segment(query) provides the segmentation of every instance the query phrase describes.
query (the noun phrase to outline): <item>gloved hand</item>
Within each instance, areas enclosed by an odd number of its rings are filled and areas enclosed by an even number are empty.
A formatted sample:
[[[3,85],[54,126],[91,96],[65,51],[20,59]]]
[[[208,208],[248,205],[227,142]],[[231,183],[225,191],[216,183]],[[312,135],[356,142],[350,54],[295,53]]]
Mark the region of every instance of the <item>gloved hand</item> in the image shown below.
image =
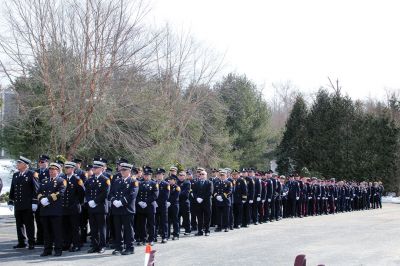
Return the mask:
[[[257,202],[261,201],[261,199],[262,198],[258,197],[256,198]]]
[[[98,205],[93,201],[95,200],[90,200],[88,203],[88,205],[92,208],[94,208]]]
[[[203,199],[202,198],[198,198],[196,199],[198,203],[202,203],[203,201]]]
[[[252,204],[253,202],[253,200],[249,200],[249,203]]]
[[[268,199],[269,204],[271,201],[271,199]]]
[[[140,201],[139,204],[141,208],[146,208],[147,207],[147,203],[142,201]]]
[[[296,200],[299,200],[299,197],[296,197]]]
[[[216,198],[217,200],[221,202],[222,201],[224,200],[222,198],[219,194]]]
[[[114,199],[113,204],[116,208],[119,208],[120,206],[120,201],[116,200],[115,201]]]
[[[32,211],[35,212],[36,212],[36,211],[38,207],[38,205],[36,204],[32,204]]]
[[[14,206],[12,205],[8,205],[9,210],[12,212],[14,211]]]
[[[308,197],[308,199],[311,199],[313,197]]]
[[[262,200],[262,203],[265,203],[265,200]]]
[[[243,205],[245,203],[247,202],[244,200],[242,200]]]
[[[40,201],[43,206],[46,206],[50,204],[48,199],[45,197],[40,200]]]
[[[167,207],[168,209],[171,205],[171,203],[169,202],[167,202]]]
[[[337,198],[333,199],[336,200],[337,200]]]

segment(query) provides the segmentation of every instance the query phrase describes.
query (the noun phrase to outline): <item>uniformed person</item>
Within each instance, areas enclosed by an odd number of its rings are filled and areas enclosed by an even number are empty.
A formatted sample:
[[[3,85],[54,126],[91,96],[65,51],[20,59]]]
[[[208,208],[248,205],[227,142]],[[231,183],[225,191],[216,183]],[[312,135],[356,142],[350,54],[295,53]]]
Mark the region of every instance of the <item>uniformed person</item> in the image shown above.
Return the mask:
[[[199,236],[205,234],[205,236],[209,236],[210,232],[211,210],[211,200],[214,190],[212,181],[208,180],[206,171],[202,170],[199,174],[199,179],[194,183],[192,188],[193,194],[194,199],[195,199],[193,211],[195,212],[197,218],[198,224],[198,231],[196,235]]]
[[[92,247],[88,251],[88,253],[104,253],[106,244],[106,216],[108,212],[108,208],[107,199],[109,193],[110,187],[110,180],[103,174],[105,167],[105,163],[101,161],[93,161],[93,174],[85,183],[85,198],[88,203],[89,220],[91,231],[91,237]]]
[[[179,240],[179,229],[180,231],[179,222],[179,216],[178,218],[179,210],[179,198],[181,189],[180,188],[177,184],[178,179],[176,175],[170,175],[166,180],[170,185],[170,195],[167,204],[169,204],[168,211],[168,239],[170,238],[171,234],[171,224],[173,228],[172,236],[172,240]]]
[[[89,207],[85,197],[84,201],[81,206],[82,211],[80,217],[80,244],[81,246],[85,243],[87,242],[88,229],[89,217],[88,209]],[[93,171],[92,170],[93,166],[91,165],[86,165],[85,168],[84,174],[85,178],[82,178],[83,183],[85,184],[88,178],[92,176],[93,175]]]
[[[134,253],[134,217],[136,210],[136,199],[139,187],[139,183],[131,173],[133,165],[125,162],[120,162],[119,167],[119,172],[121,177],[114,181],[110,193],[110,200],[112,204],[111,211],[111,216],[113,217],[114,233],[114,246],[115,250],[111,253],[114,255],[128,255]]]
[[[63,204],[63,198],[67,183],[60,175],[62,168],[60,164],[56,163],[50,163],[49,168],[49,178],[42,179],[38,193],[38,199],[41,205],[41,213],[40,211],[41,221],[44,232],[44,250],[40,256],[48,256],[52,254],[54,244],[54,256],[61,256],[62,254],[63,237],[62,226]]]
[[[190,207],[189,195],[191,191],[191,185],[190,181],[186,180],[186,173],[185,171],[181,171],[178,175],[178,181],[177,183],[181,190],[180,192],[179,201],[179,220],[180,220],[182,216],[182,226],[185,230],[184,235],[190,235],[191,231],[190,226]]]
[[[159,194],[157,198],[156,219],[155,226],[156,224],[156,233],[155,240],[157,243],[157,234],[161,235],[161,243],[167,243],[168,235],[168,208],[170,207],[170,203],[168,201],[170,194],[170,186],[168,182],[164,180],[164,176],[166,171],[162,168],[156,168],[156,181],[158,185],[159,189]]]
[[[244,167],[241,171],[241,175],[244,180],[246,181],[247,187],[247,200],[243,207],[243,220],[242,218],[243,223],[242,226],[247,228],[249,224],[252,216],[252,207],[254,202],[255,188],[254,180],[248,176],[248,171]]]
[[[14,211],[14,215],[16,220],[16,227],[18,240],[18,244],[12,248],[25,248],[26,246],[25,240],[28,239],[29,249],[34,249],[35,243],[35,233],[34,218],[33,214],[38,208],[37,192],[39,188],[38,174],[33,171],[29,170],[29,165],[31,161],[25,157],[21,156],[17,162],[17,169],[18,171],[13,174],[10,191],[8,205],[11,211]]]
[[[137,217],[138,235],[136,239],[138,245],[142,244],[145,245],[147,241],[147,243],[154,246],[155,234],[155,217],[157,202],[156,202],[159,192],[157,183],[151,179],[153,171],[150,167],[144,167],[143,172],[143,181],[139,185],[139,190],[136,203],[137,213]]]
[[[238,228],[240,228],[242,224],[243,212],[243,204],[246,203],[247,199],[247,185],[245,180],[241,177],[240,178],[240,174],[235,168],[232,172],[233,184],[232,188],[233,190],[232,195],[233,193],[233,203],[232,201],[233,208],[233,212],[234,218],[233,216],[234,228],[240,229]]]
[[[214,191],[213,195],[216,200],[217,214],[217,223],[222,226],[214,231],[220,231],[224,230],[224,232],[228,232],[228,224],[229,206],[231,205],[231,201],[230,197],[232,192],[232,183],[227,180],[227,173],[225,169],[221,169],[220,172],[220,178],[215,184]]]
[[[50,158],[47,154],[43,154],[39,156],[38,165],[39,167],[34,171],[37,172],[39,177],[38,178],[40,183],[43,179],[49,178],[49,171],[48,166]],[[43,228],[40,221],[40,212],[41,206],[39,203],[37,211],[34,213],[35,215],[36,229],[37,227],[36,234],[36,245],[43,245],[44,242],[43,237]]]
[[[63,250],[68,250],[71,252],[75,252],[80,250],[80,238],[79,229],[81,209],[81,205],[83,202],[85,194],[84,189],[84,183],[82,179],[74,174],[76,165],[73,161],[67,161],[64,166],[65,172],[66,188],[64,193],[63,202],[63,233],[64,239]]]

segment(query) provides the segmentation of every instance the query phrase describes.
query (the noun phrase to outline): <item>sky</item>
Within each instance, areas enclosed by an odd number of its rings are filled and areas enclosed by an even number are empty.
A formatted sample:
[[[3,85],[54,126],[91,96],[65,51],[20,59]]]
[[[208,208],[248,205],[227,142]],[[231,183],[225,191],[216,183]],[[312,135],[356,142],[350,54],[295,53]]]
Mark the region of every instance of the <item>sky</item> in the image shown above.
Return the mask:
[[[154,21],[161,24],[168,22],[173,28],[189,30],[196,39],[225,55],[225,67],[223,71],[227,73],[231,71],[246,75],[262,89],[265,96],[272,95],[272,83],[276,84],[289,82],[301,91],[307,93],[315,92],[322,86],[329,86],[328,76],[333,80],[338,79],[344,93],[355,99],[385,99],[386,91],[400,89],[400,1],[338,0],[333,1],[317,0],[288,1],[284,0],[268,1],[252,0],[153,0],[151,16]]]

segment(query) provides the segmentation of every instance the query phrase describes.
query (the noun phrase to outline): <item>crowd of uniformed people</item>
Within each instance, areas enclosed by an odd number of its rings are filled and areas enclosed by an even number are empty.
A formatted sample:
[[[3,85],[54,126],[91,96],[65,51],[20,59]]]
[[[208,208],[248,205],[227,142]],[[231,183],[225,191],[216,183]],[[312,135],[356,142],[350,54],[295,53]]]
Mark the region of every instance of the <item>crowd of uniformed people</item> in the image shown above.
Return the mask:
[[[30,169],[31,161],[22,155],[17,162],[17,169],[12,178],[9,206],[15,213],[18,243],[13,247],[34,249],[36,244],[45,246],[40,256],[62,256],[62,251],[79,252],[89,236],[91,241],[88,253],[104,253],[106,247],[111,247],[114,255],[126,255],[133,254],[135,245],[152,245],[156,242],[167,243],[168,240],[178,240],[181,235],[209,236],[211,226],[215,232],[232,230],[259,224],[277,221],[283,218],[303,217],[382,208],[382,197],[384,190],[381,182],[351,182],[302,177],[295,173],[287,177],[275,174],[270,170],[266,172],[257,171],[252,168],[237,170],[227,169],[212,169],[208,172],[200,167],[195,170],[179,171],[177,167],[171,166],[168,173],[162,168],[153,169],[149,166],[137,167],[121,157],[117,162],[116,173],[112,173],[104,158],[94,158],[93,164],[81,168],[82,160],[76,159],[63,163],[59,161],[50,163],[49,155],[41,155],[38,160],[39,168],[35,170]]]

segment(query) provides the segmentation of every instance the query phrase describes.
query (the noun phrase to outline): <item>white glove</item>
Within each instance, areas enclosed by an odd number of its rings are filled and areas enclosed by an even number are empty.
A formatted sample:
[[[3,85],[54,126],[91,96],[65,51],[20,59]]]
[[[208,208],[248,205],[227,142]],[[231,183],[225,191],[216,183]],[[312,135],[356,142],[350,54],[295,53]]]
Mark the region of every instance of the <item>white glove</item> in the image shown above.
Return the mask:
[[[48,199],[45,197],[40,200],[40,201],[43,206],[46,206],[50,204]]]
[[[139,201],[139,205],[143,208],[146,208],[147,206],[146,202],[141,201],[140,203]]]
[[[296,200],[299,200],[299,197],[296,197]]]
[[[14,206],[12,205],[8,205],[9,210],[12,212],[14,211]]]
[[[313,197],[308,197],[308,199],[311,199]]]
[[[271,199],[268,199],[268,202],[271,202]]]
[[[216,198],[217,200],[221,202],[222,201],[224,200],[222,198],[219,194]]]
[[[202,203],[203,201],[203,199],[202,198],[198,198],[196,199],[198,203]]]
[[[256,201],[257,199],[257,202],[261,201],[261,198],[259,197],[257,197]]]
[[[265,203],[265,200],[262,200],[262,203]]]
[[[252,204],[253,202],[253,200],[249,200],[249,203]]]
[[[93,201],[95,200],[90,200],[88,203],[88,205],[92,208],[94,208],[98,205]]]
[[[243,204],[247,202],[245,201],[244,199],[242,202]]]
[[[168,209],[171,205],[171,203],[167,201],[167,207]]]
[[[334,199],[337,200],[337,198]]]
[[[114,199],[113,204],[116,208],[118,208],[122,205],[120,205],[120,201],[116,200],[115,201]]]
[[[32,211],[35,212],[36,212],[36,211],[38,207],[38,205],[36,204],[32,204]]]
[[[320,197],[317,197],[318,200],[320,200]]]

